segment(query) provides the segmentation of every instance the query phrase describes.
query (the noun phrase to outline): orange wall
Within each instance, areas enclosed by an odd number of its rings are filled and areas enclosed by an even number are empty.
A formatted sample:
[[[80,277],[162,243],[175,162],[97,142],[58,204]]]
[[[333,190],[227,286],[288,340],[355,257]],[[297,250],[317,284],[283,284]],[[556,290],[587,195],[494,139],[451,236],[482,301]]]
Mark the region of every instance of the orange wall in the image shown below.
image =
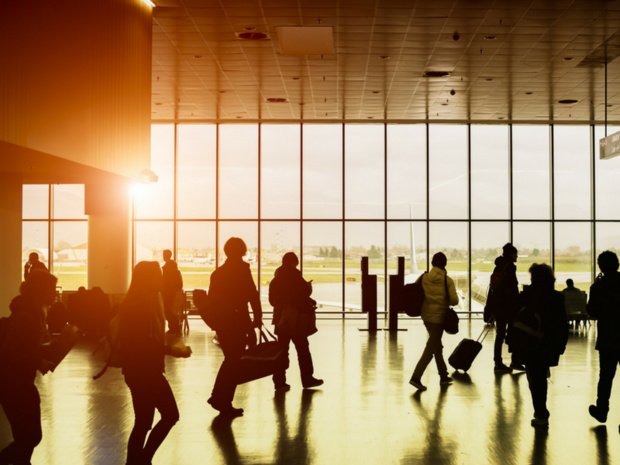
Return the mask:
[[[138,177],[140,172],[150,166],[150,120],[152,11],[142,0],[56,0],[51,2],[36,0],[2,0],[0,7],[0,140],[89,166],[125,176]],[[0,154],[5,159],[9,155],[5,152]]]

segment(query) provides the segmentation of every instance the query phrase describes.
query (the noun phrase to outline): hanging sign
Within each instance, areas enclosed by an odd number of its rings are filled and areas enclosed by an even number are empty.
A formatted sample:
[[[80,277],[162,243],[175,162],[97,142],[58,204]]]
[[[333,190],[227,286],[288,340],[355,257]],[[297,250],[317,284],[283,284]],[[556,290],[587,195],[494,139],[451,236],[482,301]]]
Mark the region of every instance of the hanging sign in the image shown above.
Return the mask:
[[[620,131],[613,134],[603,138],[599,140],[600,156],[601,160],[609,159],[614,157],[620,155]]]

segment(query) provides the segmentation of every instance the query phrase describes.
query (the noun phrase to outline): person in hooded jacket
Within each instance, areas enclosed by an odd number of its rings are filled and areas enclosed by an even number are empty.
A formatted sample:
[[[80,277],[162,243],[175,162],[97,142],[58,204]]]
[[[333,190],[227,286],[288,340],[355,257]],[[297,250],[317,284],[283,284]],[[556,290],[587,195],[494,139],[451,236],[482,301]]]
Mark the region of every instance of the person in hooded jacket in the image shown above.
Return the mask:
[[[547,379],[550,375],[550,367],[558,366],[560,356],[564,353],[568,338],[568,326],[564,303],[563,295],[554,289],[555,278],[552,268],[546,264],[538,264],[534,263],[529,269],[531,277],[531,285],[524,287],[523,291],[519,296],[518,304],[520,309],[532,309],[540,318],[540,330],[542,337],[537,345],[533,346],[525,358],[513,349],[515,356],[525,364],[527,377],[534,408],[534,417],[531,422],[532,426],[548,426],[550,414],[546,406],[547,392]]]
[[[449,306],[457,305],[459,300],[453,280],[446,274],[447,257],[441,252],[437,252],[432,259],[432,267],[429,273],[425,273],[419,277],[417,282],[421,281],[424,292],[424,299],[421,310],[421,316],[428,333],[428,339],[423,353],[416,366],[409,383],[421,391],[428,389],[421,382],[421,377],[434,356],[440,378],[440,384],[445,385],[451,384],[452,380],[448,375],[448,371],[443,355],[442,337],[444,330],[444,319],[446,311]]]
[[[503,245],[503,254],[495,259],[495,266],[491,282],[491,288],[488,298],[488,303],[491,307],[496,327],[496,335],[494,347],[494,372],[499,373],[509,373],[513,370],[525,371],[525,367],[517,362],[512,357],[510,366],[504,365],[502,357],[502,348],[511,325],[518,310],[519,284],[516,275],[516,263],[518,256],[518,250],[510,243]],[[498,277],[496,285],[494,277]]]
[[[287,252],[282,259],[282,266],[276,269],[274,277],[269,286],[269,302],[274,307],[273,322],[278,340],[284,346],[288,357],[288,351],[291,340],[296,348],[302,384],[305,389],[317,387],[323,384],[323,380],[313,377],[314,368],[311,354],[309,348],[308,336],[312,331],[316,331],[316,327],[304,328],[308,332],[290,334],[285,331],[279,323],[285,307],[289,305],[301,314],[314,312],[315,301],[310,298],[312,291],[312,284],[303,278],[301,271],[296,268],[300,261],[294,252]],[[274,373],[273,378],[275,391],[290,390],[290,385],[286,383],[286,369]]]
[[[162,295],[166,319],[168,323],[169,332],[177,335],[181,335],[181,322],[174,309],[175,298],[178,292],[183,290],[183,281],[182,276],[177,264],[172,258],[172,251],[168,249],[163,251],[163,258],[165,263],[162,268],[163,281],[162,288]]]
[[[597,339],[595,347],[599,354],[599,379],[597,389],[597,398],[596,405],[589,405],[589,414],[601,423],[606,421],[609,409],[609,403],[613,381],[617,367],[620,362],[620,282],[619,263],[617,255],[610,251],[604,251],[599,255],[597,260],[601,273],[591,287],[587,310],[590,316],[598,320],[597,325]]]
[[[224,355],[224,360],[218,372],[211,396],[208,400],[209,404],[223,415],[232,417],[243,415],[243,409],[233,407],[232,403],[237,385],[237,373],[238,363],[247,345],[256,345],[256,336],[254,328],[262,327],[262,309],[259,295],[250,270],[250,265],[242,260],[248,250],[243,240],[233,236],[224,244],[224,251],[227,257],[225,263],[217,268],[210,277],[209,296],[212,305],[217,309],[219,322],[215,328],[219,343]],[[249,316],[248,303],[252,306],[253,320]]]
[[[122,372],[132,397],[135,419],[134,426],[128,440],[127,453],[127,465],[149,465],[155,453],[179,418],[179,413],[173,393],[165,376],[165,355],[186,358],[191,355],[191,348],[179,344],[171,346],[165,343],[165,318],[161,295],[162,275],[159,263],[152,261],[143,261],[136,264],[127,294],[121,305],[119,312],[118,330],[120,338],[120,356]],[[152,427],[155,411],[159,411],[160,418],[156,425]]]
[[[36,372],[40,371],[43,375],[54,368],[54,364],[46,359],[43,344],[49,341],[46,325],[46,310],[54,301],[57,278],[43,270],[32,270],[20,287],[20,295],[14,298],[10,305],[11,315],[4,321],[3,340],[0,346],[0,402],[11,426],[13,441],[0,452],[0,464],[29,464],[35,447],[42,441],[42,435],[40,396],[35,384]]]

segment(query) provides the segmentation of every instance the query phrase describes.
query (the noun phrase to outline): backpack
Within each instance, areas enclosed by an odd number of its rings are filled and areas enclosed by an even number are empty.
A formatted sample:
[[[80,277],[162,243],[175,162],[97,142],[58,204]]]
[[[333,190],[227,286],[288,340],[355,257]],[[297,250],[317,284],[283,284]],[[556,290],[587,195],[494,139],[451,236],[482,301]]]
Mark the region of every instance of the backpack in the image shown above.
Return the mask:
[[[541,345],[544,334],[542,326],[542,319],[535,305],[530,303],[520,309],[517,314],[510,330],[509,341],[510,351],[512,352],[515,362],[521,364],[528,363],[536,353]]]
[[[117,314],[111,319],[105,336],[100,339],[99,343],[93,352],[93,355],[100,351],[102,352],[103,358],[106,362],[104,366],[93,378],[95,380],[99,379],[106,372],[108,367],[112,367],[121,368],[121,343],[119,321],[119,315]]]
[[[216,330],[221,319],[218,315],[211,299],[206,290],[202,289],[194,289],[193,294],[193,302],[198,311],[199,314],[202,319],[212,330]]]
[[[406,314],[413,317],[421,315],[421,310],[425,295],[422,285],[422,282],[425,272],[419,280],[413,283],[410,283],[403,286],[400,297],[401,304]]]
[[[494,270],[490,278],[490,291],[497,290],[501,285],[504,279],[504,271],[503,269],[501,270]]]

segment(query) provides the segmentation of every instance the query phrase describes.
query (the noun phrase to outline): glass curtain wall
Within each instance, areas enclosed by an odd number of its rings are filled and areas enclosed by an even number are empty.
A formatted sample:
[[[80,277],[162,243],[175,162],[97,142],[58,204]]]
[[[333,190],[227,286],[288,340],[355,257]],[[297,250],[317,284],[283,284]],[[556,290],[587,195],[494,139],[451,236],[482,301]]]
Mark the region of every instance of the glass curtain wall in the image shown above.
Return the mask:
[[[64,290],[76,290],[81,286],[87,286],[87,256],[88,250],[87,235],[87,218],[84,212],[84,185],[70,184],[46,185],[24,185],[22,191],[22,267],[28,260],[30,253],[37,253],[39,258],[58,279],[58,286]]]
[[[427,124],[235,124],[153,125],[153,169],[161,181],[138,189],[135,201],[135,260],[146,256],[159,259],[162,248],[172,249],[184,275],[186,289],[208,287],[210,273],[225,260],[223,245],[230,236],[242,237],[248,246],[247,257],[267,310],[268,285],[285,252],[294,251],[300,258],[300,266],[307,280],[312,280],[320,313],[359,316],[361,300],[361,257],[368,256],[370,272],[377,275],[379,312],[386,310],[388,284],[385,276],[396,273],[398,257],[404,257],[407,283],[429,268],[431,255],[442,250],[448,257],[448,272],[455,279],[461,300],[458,310],[479,316],[484,305],[489,278],[503,245],[511,240],[519,250],[517,268],[520,285],[529,283],[528,270],[532,263],[550,263],[557,273],[557,289],[564,289],[566,279],[572,278],[579,287],[587,291],[597,271],[595,255],[604,249],[620,250],[620,216],[614,172],[620,172],[620,158],[598,161],[598,141],[604,128],[590,126]],[[32,219],[33,237],[44,242],[47,232],[39,229],[34,205]]]

